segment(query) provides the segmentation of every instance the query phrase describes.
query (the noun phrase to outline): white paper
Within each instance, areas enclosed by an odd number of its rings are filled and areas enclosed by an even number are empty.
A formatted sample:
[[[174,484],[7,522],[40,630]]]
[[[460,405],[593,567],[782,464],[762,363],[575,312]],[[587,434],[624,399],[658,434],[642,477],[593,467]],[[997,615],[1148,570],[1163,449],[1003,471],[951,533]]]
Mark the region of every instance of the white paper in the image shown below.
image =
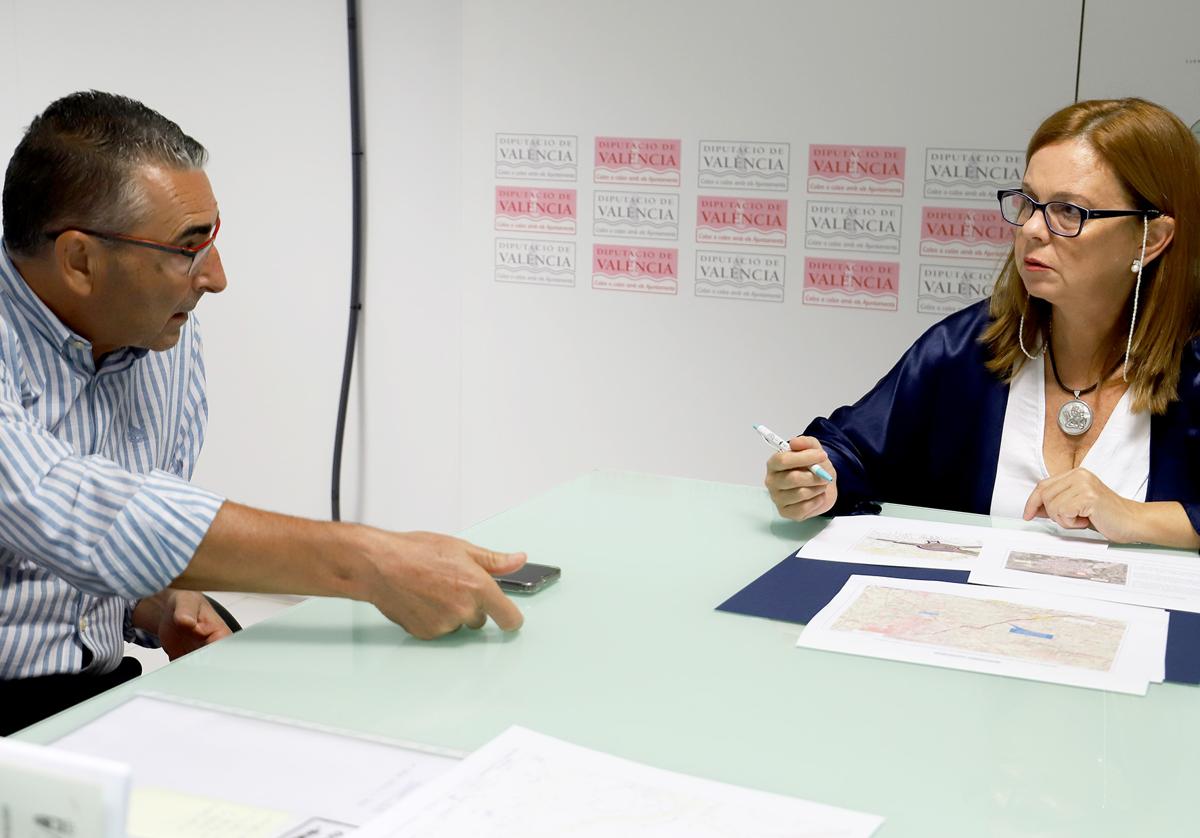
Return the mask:
[[[974,583],[1054,592],[1109,601],[1194,612],[1200,612],[1200,563],[1195,556],[1159,554],[1116,548],[1100,555],[1069,549],[1032,548],[1012,544],[986,546],[968,581]]]
[[[1165,611],[1045,593],[940,582],[853,575],[835,598],[813,618],[801,635],[798,646],[1143,695],[1151,681],[1163,680],[1168,617]]]
[[[134,789],[131,800],[128,838],[260,838],[281,838],[286,835],[302,834],[307,838],[319,838],[316,832],[297,833],[292,827],[297,822],[294,814],[194,796],[180,792],[144,787]],[[354,828],[344,824],[338,834],[343,838]]]
[[[563,742],[519,727],[513,727],[404,800],[391,811],[355,834],[355,838],[569,838],[671,838],[730,838],[735,835],[766,838],[867,838],[881,825],[883,818],[665,771]]]
[[[55,836],[90,836],[94,838],[126,838],[126,813],[130,788],[130,769],[112,760],[81,756],[57,749],[0,738],[0,835],[4,838],[49,838]]]
[[[1040,527],[1029,529],[1004,529],[884,516],[861,515],[836,517],[797,551],[796,557],[865,564],[972,571],[980,566],[979,557],[986,546],[1026,545],[1031,548],[1062,549],[1093,553],[1107,551],[1108,543],[1089,536],[1064,536],[1051,534]]]
[[[102,755],[132,766],[135,806],[151,798],[135,790],[154,789],[181,793],[202,800],[240,805],[255,810],[287,813],[293,825],[316,817],[357,827],[375,817],[415,788],[448,769],[459,760],[448,751],[323,730],[301,724],[152,696],[138,695],[57,741],[55,747],[81,754]],[[221,811],[227,820],[235,810],[227,807]]]

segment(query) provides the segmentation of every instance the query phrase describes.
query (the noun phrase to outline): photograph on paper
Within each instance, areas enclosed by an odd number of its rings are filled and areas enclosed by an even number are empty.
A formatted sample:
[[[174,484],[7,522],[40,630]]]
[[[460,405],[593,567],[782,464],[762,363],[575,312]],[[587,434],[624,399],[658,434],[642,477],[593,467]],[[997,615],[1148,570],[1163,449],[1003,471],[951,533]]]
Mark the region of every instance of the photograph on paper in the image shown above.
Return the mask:
[[[933,534],[911,531],[894,531],[885,530],[873,532],[856,544],[853,549],[865,555],[873,555],[882,558],[923,558],[932,557],[952,562],[970,557],[978,557],[982,548],[982,543],[969,543],[972,539],[961,539],[955,541]]]
[[[1005,564],[1006,569],[1107,584],[1125,585],[1128,579],[1128,563],[1113,561],[1103,561],[1073,556],[1062,556],[1013,550],[1009,552]]]
[[[979,558],[988,547],[1017,547],[1030,552],[1051,553],[1066,552],[1097,556],[1106,552],[1108,543],[1088,538],[1071,538],[1049,534],[1038,527],[1030,530],[1000,528],[885,516],[837,516],[795,553],[798,558],[890,566],[934,568],[972,571],[980,567]]]
[[[1008,546],[985,546],[978,563],[971,571],[969,581],[976,584],[1044,591],[1135,605],[1200,613],[1200,565],[1191,554],[1154,553],[1122,548],[1108,551],[1101,556],[1070,550],[1040,551]]]

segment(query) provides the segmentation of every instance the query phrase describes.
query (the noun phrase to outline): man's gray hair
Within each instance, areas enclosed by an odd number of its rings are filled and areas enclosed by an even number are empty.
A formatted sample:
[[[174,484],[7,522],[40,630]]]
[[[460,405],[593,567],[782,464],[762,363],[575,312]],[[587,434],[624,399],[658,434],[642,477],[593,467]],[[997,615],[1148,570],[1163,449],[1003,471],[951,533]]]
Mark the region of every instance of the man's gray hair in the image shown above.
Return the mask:
[[[134,175],[137,168],[149,164],[180,170],[202,169],[207,160],[207,150],[170,120],[141,103],[124,96],[96,91],[73,93],[50,104],[29,126],[8,164],[3,189],[2,206],[4,243],[12,253],[31,257],[41,250],[52,234],[73,226],[122,233],[144,219],[145,197]]]

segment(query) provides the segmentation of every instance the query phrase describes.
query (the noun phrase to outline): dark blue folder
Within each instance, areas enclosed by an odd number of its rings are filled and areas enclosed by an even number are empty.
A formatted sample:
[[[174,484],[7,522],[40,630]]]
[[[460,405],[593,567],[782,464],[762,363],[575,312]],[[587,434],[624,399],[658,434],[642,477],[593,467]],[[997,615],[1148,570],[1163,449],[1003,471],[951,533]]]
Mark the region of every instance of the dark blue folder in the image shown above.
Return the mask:
[[[719,606],[722,611],[806,624],[840,591],[850,576],[854,574],[966,583],[969,575],[966,571],[869,565],[796,558],[789,556]],[[1200,614],[1169,610],[1169,624],[1165,663],[1166,681],[1185,684],[1200,684]]]

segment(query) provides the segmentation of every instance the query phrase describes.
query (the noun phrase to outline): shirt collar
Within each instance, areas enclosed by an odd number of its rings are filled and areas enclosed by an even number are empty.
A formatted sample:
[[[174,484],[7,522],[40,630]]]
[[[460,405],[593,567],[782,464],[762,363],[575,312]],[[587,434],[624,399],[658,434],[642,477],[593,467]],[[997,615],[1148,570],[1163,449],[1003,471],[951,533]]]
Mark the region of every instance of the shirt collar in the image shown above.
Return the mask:
[[[0,240],[0,293],[7,295],[12,299],[18,312],[37,331],[42,334],[64,359],[89,371],[95,370],[91,342],[67,327],[45,304],[33,291],[12,262],[5,244]],[[105,356],[105,368],[118,365],[124,367],[145,354],[149,350],[136,348],[123,348]]]

